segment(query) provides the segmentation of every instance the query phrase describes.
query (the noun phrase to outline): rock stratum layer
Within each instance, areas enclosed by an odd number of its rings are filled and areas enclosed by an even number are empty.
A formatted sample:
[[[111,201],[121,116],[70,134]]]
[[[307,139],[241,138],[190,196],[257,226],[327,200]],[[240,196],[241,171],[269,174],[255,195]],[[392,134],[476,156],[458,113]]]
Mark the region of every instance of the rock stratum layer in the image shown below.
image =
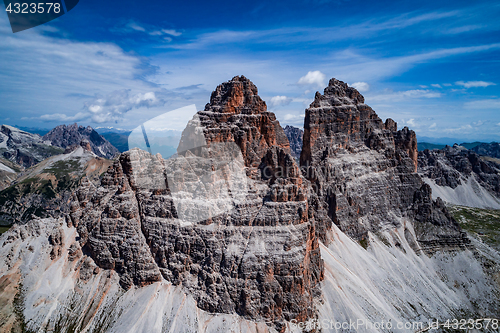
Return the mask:
[[[498,313],[498,284],[482,268],[497,275],[500,257],[481,244],[472,245],[440,200],[432,200],[430,187],[416,173],[416,134],[406,128],[398,132],[396,123],[389,119],[384,124],[356,90],[333,78],[306,111],[304,143],[299,166],[291,153],[289,141],[274,114],[268,111],[254,84],[242,76],[219,85],[204,110],[197,113],[184,130],[176,155],[168,160],[138,149],[133,149],[121,155],[102,177],[100,183],[83,180],[70,201],[70,213],[59,219],[34,220],[25,225],[14,227],[0,238],[0,316],[5,319],[0,328],[10,329],[23,326],[36,331],[105,332],[300,332],[292,323],[341,322],[360,319],[373,322],[455,318],[460,312],[488,316]],[[361,327],[356,331],[373,333],[373,329]]]

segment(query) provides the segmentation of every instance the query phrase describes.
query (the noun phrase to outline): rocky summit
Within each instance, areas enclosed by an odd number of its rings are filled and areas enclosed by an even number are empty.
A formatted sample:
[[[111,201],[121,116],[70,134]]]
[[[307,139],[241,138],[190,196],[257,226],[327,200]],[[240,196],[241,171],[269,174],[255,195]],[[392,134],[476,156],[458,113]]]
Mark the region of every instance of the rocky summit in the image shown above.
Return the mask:
[[[398,130],[395,121],[380,119],[357,90],[333,78],[322,94],[318,92],[306,112],[300,164],[292,154],[295,149],[273,113],[269,112],[255,85],[243,75],[217,86],[204,110],[196,114],[183,132],[176,154],[168,159],[135,148],[122,154],[96,183],[82,179],[69,202],[69,213],[60,218],[36,219],[13,228],[0,237],[0,295],[4,305],[0,310],[7,330],[24,327],[28,330],[74,332],[134,331],[142,332],[299,332],[298,323],[319,331],[317,324],[355,321],[376,322],[406,322],[450,319],[464,313],[481,317],[498,315],[499,284],[494,278],[499,271],[500,256],[483,244],[471,241],[452,217],[441,199],[432,200],[431,188],[417,173],[417,145],[415,133],[407,128]],[[357,332],[374,332],[373,328],[361,326]],[[378,328],[376,332],[392,331]]]
[[[89,126],[88,127],[78,126],[76,123],[68,126],[64,125],[57,126],[48,133],[43,136],[43,140],[50,142],[51,145],[65,149],[72,146],[79,145],[83,141],[88,141],[93,153],[100,157],[111,159],[112,158],[119,154],[119,151],[102,136]]]
[[[344,232],[350,236],[361,241],[365,241],[368,233],[410,224],[410,228],[405,233],[410,244],[420,244],[424,250],[432,251],[436,247],[465,247],[468,240],[457,224],[447,212],[442,201],[432,201],[430,187],[423,182],[417,173],[417,143],[415,133],[406,127],[398,131],[396,122],[389,118],[384,123],[370,107],[364,103],[364,98],[357,90],[338,80],[332,79],[323,94],[317,93],[314,101],[306,111],[304,130],[304,144],[300,159],[301,165],[305,170],[305,175],[312,183],[331,220]]]
[[[242,76],[220,85],[212,94],[210,103],[188,125],[182,136],[178,151],[188,163],[176,165],[174,169],[160,157],[135,149],[123,154],[104,177],[101,186],[95,187],[90,183],[76,191],[71,217],[82,238],[81,244],[92,256],[98,267],[114,269],[121,274],[120,284],[125,287],[148,284],[163,278],[177,285],[181,284],[193,294],[200,308],[209,312],[236,313],[251,320],[266,320],[281,328],[285,320],[304,320],[314,315],[313,297],[319,293],[319,284],[323,275],[323,267],[315,231],[315,221],[311,216],[306,198],[307,189],[294,158],[290,154],[288,141],[274,114],[268,111],[254,84]],[[218,143],[236,143],[241,153],[244,179],[248,176],[248,192],[244,197],[234,198],[234,207],[228,212],[195,224],[180,220],[171,195],[172,184],[164,173],[184,173],[182,185],[198,183],[204,176],[189,171],[205,159],[216,153]],[[211,206],[217,206],[218,191],[206,197]],[[276,170],[281,167],[290,169],[292,174],[276,176]],[[204,151],[196,153],[198,139],[202,143]],[[225,177],[231,178],[231,169],[227,169]],[[161,178],[151,181],[152,173]],[[196,133],[202,133],[201,137],[195,137]]]

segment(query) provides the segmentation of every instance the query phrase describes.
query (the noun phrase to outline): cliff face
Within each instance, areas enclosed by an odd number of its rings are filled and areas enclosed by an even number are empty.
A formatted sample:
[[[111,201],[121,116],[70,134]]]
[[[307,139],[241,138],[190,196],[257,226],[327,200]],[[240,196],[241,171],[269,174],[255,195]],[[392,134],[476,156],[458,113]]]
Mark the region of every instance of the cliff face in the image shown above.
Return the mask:
[[[200,308],[209,312],[236,313],[246,318],[272,322],[281,331],[284,320],[304,320],[314,315],[313,297],[319,293],[319,283],[323,275],[323,265],[315,232],[315,220],[311,216],[306,198],[307,189],[294,158],[290,155],[289,144],[279,123],[257,94],[257,89],[246,77],[236,77],[222,84],[212,94],[211,101],[187,126],[179,145],[177,158],[166,160],[135,149],[123,154],[105,176],[101,185],[95,188],[90,184],[77,190],[71,216],[81,235],[83,248],[87,249],[100,267],[116,269],[121,275],[120,283],[125,287],[148,284],[163,278],[175,284],[181,284],[191,292]],[[221,183],[227,182],[230,189],[232,207],[226,210]],[[189,189],[202,185],[204,200],[199,197],[184,197]],[[235,195],[234,187],[245,184],[244,196]],[[221,154],[234,153],[232,143],[237,145],[235,155],[225,161]],[[204,216],[202,212],[211,210],[215,213]],[[220,161],[233,162],[237,164],[222,165]]]
[[[79,145],[82,141],[88,141],[93,153],[100,157],[111,159],[117,155],[120,152],[90,126],[87,127],[79,126],[76,123],[68,126],[64,125],[58,126],[51,130],[50,132],[43,136],[43,140],[50,142],[53,146],[65,148],[75,145]]]
[[[480,156],[474,151],[458,145],[454,145],[453,147],[447,146],[443,149],[425,150],[418,153],[418,170],[421,175],[433,188],[434,194],[441,196],[445,200],[454,204],[470,206],[482,208],[500,208],[500,166],[494,159],[490,159]]]
[[[304,131],[299,128],[294,127],[292,126],[286,125],[284,129],[285,134],[287,137],[290,144],[290,147],[292,156],[298,160],[300,159],[300,155],[302,150],[303,142],[303,137]]]
[[[416,172],[417,162],[417,143],[415,133],[407,128],[398,131],[396,122],[388,118],[385,124],[370,107],[365,104],[363,96],[353,88],[338,80],[332,79],[323,94],[317,93],[314,101],[306,111],[304,130],[304,144],[300,160],[305,175],[312,183],[331,220],[344,232],[355,239],[362,241],[366,240],[368,232],[376,233],[382,230],[403,225],[408,221],[414,220],[418,243],[430,251],[439,244],[461,247],[465,246],[468,242],[455,221],[450,217],[442,203],[431,201],[429,185],[424,184]]]

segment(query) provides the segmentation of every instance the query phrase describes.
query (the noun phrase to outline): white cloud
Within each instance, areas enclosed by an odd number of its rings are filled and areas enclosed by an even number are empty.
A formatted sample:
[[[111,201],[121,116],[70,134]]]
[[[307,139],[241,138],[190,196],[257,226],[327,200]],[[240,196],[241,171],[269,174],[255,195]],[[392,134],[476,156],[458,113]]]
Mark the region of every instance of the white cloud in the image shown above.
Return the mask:
[[[408,13],[395,17],[393,16],[380,18],[377,22],[371,21],[367,21],[359,24],[341,25],[325,28],[315,28],[293,27],[282,28],[263,30],[247,30],[243,31],[225,30],[200,34],[198,37],[190,41],[186,44],[171,46],[186,49],[196,49],[219,44],[244,43],[274,44],[286,42],[293,40],[298,43],[311,42],[316,42],[328,44],[333,41],[346,40],[352,40],[357,38],[366,39],[367,37],[376,35],[383,31],[392,31],[430,21],[440,20],[444,18],[451,17],[458,15],[458,11],[451,11],[447,12],[433,12],[421,14],[413,13]]]
[[[107,95],[97,97],[93,100],[84,103],[84,112],[79,112],[75,115],[68,115],[60,113],[47,114],[37,117],[24,118],[27,120],[36,120],[66,122],[71,121],[90,120],[96,123],[101,123],[119,120],[129,111],[133,109],[157,107],[165,105],[165,99],[157,97],[163,91],[132,94],[130,89],[127,90],[122,90],[114,91]]]
[[[369,84],[365,82],[356,82],[350,85],[360,92],[367,92],[370,88]]]
[[[297,83],[300,85],[316,85],[321,88],[325,86],[325,81],[326,75],[319,71],[309,71],[305,76],[301,77]]]
[[[269,102],[269,106],[272,108],[278,106],[287,105],[291,103],[292,102],[292,98],[285,96],[275,96],[271,98]]]
[[[446,133],[454,133],[463,134],[476,132],[485,130],[481,127],[486,123],[480,120],[475,122],[471,122],[470,124],[466,124],[459,127],[453,128],[449,128],[442,130]]]
[[[149,35],[154,36],[162,36],[167,35],[175,37],[182,35],[182,33],[172,29],[162,29],[160,30],[156,30],[148,32]],[[165,40],[171,41],[173,39],[170,37],[164,37]]]
[[[464,108],[469,109],[499,109],[500,111],[500,99],[484,99],[482,100],[478,100],[467,102],[464,104]]]
[[[469,124],[465,125],[464,125],[457,128],[450,128],[444,129],[442,130],[446,133],[461,133],[461,134],[465,133],[469,133],[473,128],[474,127]]]
[[[138,24],[134,22],[131,22],[127,24],[127,27],[133,30],[142,32],[146,32],[146,29]]]
[[[437,127],[437,123],[434,123],[430,125],[429,128],[429,129],[433,129]]]
[[[441,93],[430,90],[415,89],[417,90],[409,90],[405,91],[391,92],[383,94],[380,94],[367,98],[368,101],[389,101],[393,102],[396,101],[400,101],[409,99],[432,98],[437,98],[441,97]]]
[[[51,37],[41,34],[39,29],[31,29],[21,34],[12,34],[7,20],[0,15],[0,50],[1,54],[0,71],[0,89],[2,96],[10,96],[0,104],[0,114],[12,114],[12,123],[24,120],[26,125],[35,126],[37,121],[52,122],[51,126],[63,122],[84,121],[88,123],[108,121],[119,122],[122,127],[132,126],[166,111],[194,103],[204,105],[207,93],[204,89],[192,90],[175,90],[182,84],[175,81],[168,81],[169,90],[161,89],[153,80],[159,68],[149,64],[149,60],[124,51],[116,45],[111,43],[83,42]],[[188,84],[200,83],[192,77]]]
[[[296,115],[292,114],[287,114],[284,116],[284,120],[289,121],[287,120],[299,119],[303,119],[305,116],[305,114]]]
[[[449,83],[444,83],[443,86],[447,87],[451,87],[453,85]]]
[[[144,33],[153,36],[165,36],[165,35],[177,37],[183,34],[175,29],[164,29],[146,24],[141,24],[134,21],[130,21],[124,25],[112,29],[113,32],[123,33],[138,32]]]
[[[467,25],[465,26],[457,27],[445,30],[446,29],[443,29],[439,32],[446,34],[458,34],[472,31],[480,29],[487,27],[486,25]]]
[[[500,126],[500,123],[499,123],[497,124],[496,125],[496,126]]]
[[[415,120],[413,119],[411,119],[406,122],[407,125],[415,127],[416,125]]]
[[[304,120],[305,114],[294,114],[288,113],[283,116],[277,116],[283,126],[286,124],[295,126],[301,128],[304,126]]]
[[[462,86],[466,88],[481,87],[487,87],[492,85],[496,85],[496,84],[492,82],[478,81],[465,81],[467,82],[462,81],[458,81],[454,83],[457,85]]]
[[[86,113],[80,112],[74,115],[68,115],[60,113],[50,114],[45,114],[38,117],[22,117],[21,120],[40,120],[48,122],[56,121],[59,122],[70,122],[79,121],[88,118],[88,114]]]
[[[431,84],[432,87],[437,88],[442,88],[440,84]]]
[[[173,29],[162,29],[161,31],[165,34],[170,35],[176,37],[182,35],[182,33]]]
[[[130,89],[126,90],[120,90],[112,92],[106,96],[100,96],[84,104],[84,109],[88,111],[88,115],[94,122],[99,123],[107,122],[119,119],[128,111],[144,107],[149,108],[158,106],[162,106],[167,102],[162,98],[157,96],[161,92],[149,92],[132,94]]]

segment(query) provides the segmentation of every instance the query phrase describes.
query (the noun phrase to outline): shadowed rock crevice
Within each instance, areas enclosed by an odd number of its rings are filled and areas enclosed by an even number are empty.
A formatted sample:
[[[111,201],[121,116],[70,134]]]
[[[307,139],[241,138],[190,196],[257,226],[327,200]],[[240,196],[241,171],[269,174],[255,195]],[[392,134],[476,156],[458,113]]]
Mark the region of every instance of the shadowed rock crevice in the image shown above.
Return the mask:
[[[302,129],[295,127],[287,125],[286,125],[284,129],[285,134],[287,137],[290,144],[291,153],[294,158],[298,161],[300,159],[300,155],[302,150],[303,142],[303,135],[304,133]]]

